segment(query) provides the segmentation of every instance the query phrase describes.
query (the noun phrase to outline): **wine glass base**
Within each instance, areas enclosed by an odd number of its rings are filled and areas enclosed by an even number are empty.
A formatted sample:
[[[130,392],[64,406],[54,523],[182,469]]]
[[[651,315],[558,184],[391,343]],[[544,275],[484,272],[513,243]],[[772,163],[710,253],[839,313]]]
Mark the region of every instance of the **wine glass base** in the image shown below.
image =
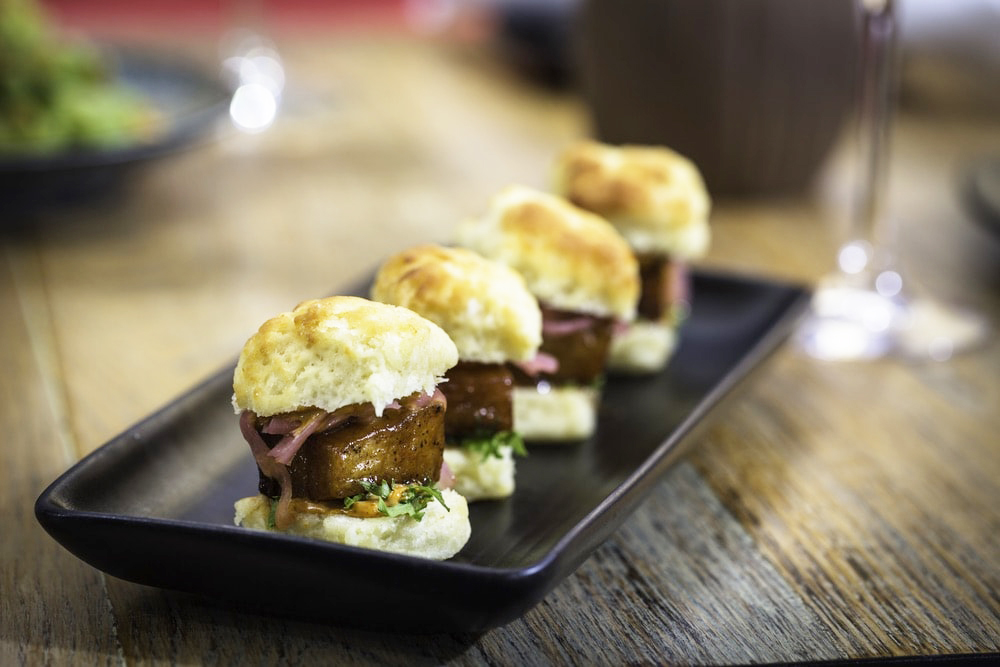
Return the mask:
[[[893,349],[892,323],[899,317],[899,305],[874,291],[854,286],[830,286],[819,288],[813,295],[811,312],[795,333],[795,341],[803,351],[815,358],[833,361],[870,360],[886,356]]]
[[[923,297],[910,299],[906,304],[905,317],[901,322],[895,335],[895,354],[910,359],[927,359],[935,361],[946,361],[955,354],[973,348],[986,340],[989,330],[986,320],[972,313],[967,312],[930,298]]]
[[[794,339],[799,348],[811,357],[832,361],[872,360],[890,356],[916,360],[945,361],[957,353],[970,348],[983,341],[988,331],[985,321],[973,314],[961,311],[929,298],[905,298],[900,295],[887,297],[872,289],[855,285],[821,285],[813,295],[811,312],[795,332]]]

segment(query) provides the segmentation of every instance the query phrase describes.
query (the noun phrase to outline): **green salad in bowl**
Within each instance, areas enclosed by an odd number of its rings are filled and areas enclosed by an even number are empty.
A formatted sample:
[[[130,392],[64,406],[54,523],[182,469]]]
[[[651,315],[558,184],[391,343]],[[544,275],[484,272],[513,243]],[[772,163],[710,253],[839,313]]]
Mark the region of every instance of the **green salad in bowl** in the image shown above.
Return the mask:
[[[48,154],[78,149],[108,149],[143,141],[155,135],[160,124],[155,110],[137,94],[116,80],[110,59],[94,45],[85,41],[70,41],[55,28],[43,11],[33,0],[0,0],[0,155]]]

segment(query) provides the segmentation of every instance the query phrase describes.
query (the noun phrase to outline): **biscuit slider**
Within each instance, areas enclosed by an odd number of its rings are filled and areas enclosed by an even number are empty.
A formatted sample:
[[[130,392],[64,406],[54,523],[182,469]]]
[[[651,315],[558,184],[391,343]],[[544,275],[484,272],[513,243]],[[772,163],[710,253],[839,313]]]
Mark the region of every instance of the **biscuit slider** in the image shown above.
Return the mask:
[[[265,322],[244,346],[235,369],[233,404],[240,417],[240,427],[259,468],[259,494],[236,502],[236,524],[250,528],[279,531],[363,547],[441,560],[457,554],[471,534],[466,500],[442,481],[445,399],[436,386],[459,358],[454,343],[440,327],[406,309],[355,297],[339,296],[306,302]]]
[[[596,425],[596,408],[613,330],[634,318],[639,291],[638,263],[626,242],[611,225],[598,216],[579,209],[559,197],[521,186],[510,186],[494,197],[486,214],[459,227],[458,242],[519,272],[541,307],[543,320],[541,352],[555,359],[555,367],[514,370],[514,425],[527,441],[579,440],[592,434]]]
[[[668,148],[644,146],[611,146],[592,141],[583,141],[570,146],[557,157],[554,172],[555,191],[576,205],[602,216],[614,225],[634,249],[640,264],[642,288],[637,320],[613,339],[610,365],[613,370],[644,373],[662,370],[676,346],[678,327],[690,308],[688,263],[706,254],[710,240],[709,224],[710,200],[700,173],[691,161]]]
[[[426,244],[409,249],[389,258],[378,271],[371,292],[372,299],[406,307],[442,327],[458,347],[459,363],[448,371],[440,388],[447,399],[445,461],[455,477],[455,489],[469,500],[504,498],[514,492],[514,454],[525,454],[523,440],[513,429],[512,387],[514,379],[508,363],[530,368],[544,363],[552,367],[554,360],[539,355],[543,319],[536,299],[528,290],[521,276],[505,265],[487,259],[470,250]]]

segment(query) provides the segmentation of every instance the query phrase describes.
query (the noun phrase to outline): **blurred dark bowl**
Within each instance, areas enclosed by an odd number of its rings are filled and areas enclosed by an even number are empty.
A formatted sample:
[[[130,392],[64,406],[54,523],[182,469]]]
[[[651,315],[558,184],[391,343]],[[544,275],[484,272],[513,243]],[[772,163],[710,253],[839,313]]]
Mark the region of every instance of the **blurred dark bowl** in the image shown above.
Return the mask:
[[[151,104],[163,121],[163,127],[153,138],[114,148],[94,149],[77,148],[42,154],[0,154],[0,226],[15,225],[29,212],[78,204],[113,195],[150,162],[176,152],[207,136],[229,104],[228,91],[219,80],[192,64],[169,55],[147,52],[137,48],[118,48],[109,51],[117,79]]]
[[[697,162],[714,196],[781,195],[801,192],[811,184],[837,139],[852,108],[858,40],[856,9],[850,0],[583,0],[576,24],[575,47],[578,81],[591,113],[595,136],[610,143],[667,144]]]

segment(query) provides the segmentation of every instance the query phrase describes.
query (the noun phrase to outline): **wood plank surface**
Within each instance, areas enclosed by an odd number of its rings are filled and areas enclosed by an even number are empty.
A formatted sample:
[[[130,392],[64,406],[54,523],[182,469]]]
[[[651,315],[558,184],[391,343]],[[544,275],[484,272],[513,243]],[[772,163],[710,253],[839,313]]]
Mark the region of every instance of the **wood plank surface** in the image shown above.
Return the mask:
[[[0,253],[0,306],[4,315],[0,319],[0,367],[8,381],[0,383],[0,422],[8,433],[3,475],[0,479],[0,526],[4,527],[0,547],[0,665],[72,664],[81,660],[93,664],[120,664],[114,619],[106,595],[103,575],[74,558],[47,535],[34,518],[33,503],[37,493],[76,460],[65,435],[66,415],[58,408],[64,404],[57,376],[58,360],[51,357],[54,347],[45,343],[51,335],[36,255],[30,247],[24,253]]]
[[[999,423],[995,407],[1000,401],[995,384],[976,396],[972,405],[953,404],[939,395],[924,395],[914,387],[926,381],[916,369],[890,364],[851,366],[802,364],[787,350],[757,383],[757,389],[720,424],[692,456],[693,464],[798,596],[824,620],[840,650],[851,656],[862,646],[881,656],[963,651],[959,637],[975,637],[977,645],[995,652],[1000,631],[1000,605],[996,556],[1000,556],[999,456],[976,445],[995,437]],[[883,400],[877,410],[871,406],[870,386],[877,386]],[[958,360],[948,368],[958,374],[969,360]],[[831,395],[844,397],[835,407],[830,404]]]
[[[955,190],[955,175],[974,154],[1000,153],[1000,116],[934,118],[908,112],[897,126],[889,204],[902,222],[902,258],[927,291],[963,302],[991,319],[991,336],[982,347],[944,363],[815,363],[788,345],[763,366],[612,537],[522,619],[481,634],[414,636],[403,632],[371,633],[252,614],[199,598],[136,585],[104,576],[62,550],[35,522],[31,503],[66,467],[228,362],[261,321],[302,299],[322,295],[361,278],[388,254],[420,241],[449,239],[456,223],[482,210],[489,196],[512,181],[544,187],[554,151],[587,130],[585,111],[573,93],[534,87],[480,52],[396,37],[345,37],[293,40],[280,45],[291,77],[282,117],[268,133],[244,137],[221,125],[210,142],[148,167],[119,199],[67,212],[34,216],[27,231],[3,236],[0,257],[1,422],[13,436],[0,488],[0,664],[727,664],[1000,652],[1000,345],[994,331],[1000,315],[1000,240],[973,222]],[[799,198],[714,202],[712,250],[702,266],[811,284],[831,268],[847,201],[843,153],[836,154],[814,190]]]

